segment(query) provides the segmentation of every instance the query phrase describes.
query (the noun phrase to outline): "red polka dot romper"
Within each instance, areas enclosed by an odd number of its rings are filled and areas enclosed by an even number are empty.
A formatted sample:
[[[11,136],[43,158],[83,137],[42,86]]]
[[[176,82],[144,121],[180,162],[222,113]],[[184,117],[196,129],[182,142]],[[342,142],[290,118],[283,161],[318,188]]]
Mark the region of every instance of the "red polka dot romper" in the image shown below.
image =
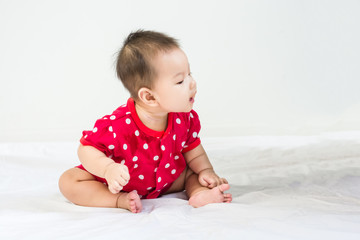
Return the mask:
[[[168,113],[168,125],[166,131],[155,131],[145,126],[141,121],[136,113],[134,101],[131,97],[127,102],[127,104],[120,107],[111,114],[97,120],[92,131],[83,131],[83,136],[80,141],[84,145],[88,145],[93,146],[118,163],[124,164],[128,167],[130,175],[129,183],[125,185],[122,191],[129,192],[135,189],[142,198],[155,198],[164,193],[168,190],[173,182],[178,178],[185,168],[186,164],[183,153],[192,150],[200,144],[200,139],[198,136],[200,129],[200,123],[197,113],[193,110],[188,113]],[[95,176],[97,180],[106,183],[105,179]],[[79,168],[86,170],[81,164]]]

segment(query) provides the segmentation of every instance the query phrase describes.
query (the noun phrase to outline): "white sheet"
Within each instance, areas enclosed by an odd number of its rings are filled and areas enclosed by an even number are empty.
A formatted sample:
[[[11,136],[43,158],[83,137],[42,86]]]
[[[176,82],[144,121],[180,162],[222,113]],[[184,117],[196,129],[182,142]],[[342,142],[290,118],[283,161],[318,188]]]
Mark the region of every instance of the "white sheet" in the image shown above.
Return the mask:
[[[209,156],[218,173],[228,179],[232,185],[231,192],[234,197],[232,204],[213,204],[196,209],[189,206],[183,193],[173,194],[157,199],[143,201],[143,213],[133,214],[121,209],[93,208],[76,206],[68,202],[58,191],[57,182],[59,175],[65,170],[77,164],[76,150],[78,143],[0,143],[0,239],[52,239],[56,238],[79,239],[244,239],[360,239],[360,132],[326,134],[317,136],[298,136],[215,138],[202,139]]]

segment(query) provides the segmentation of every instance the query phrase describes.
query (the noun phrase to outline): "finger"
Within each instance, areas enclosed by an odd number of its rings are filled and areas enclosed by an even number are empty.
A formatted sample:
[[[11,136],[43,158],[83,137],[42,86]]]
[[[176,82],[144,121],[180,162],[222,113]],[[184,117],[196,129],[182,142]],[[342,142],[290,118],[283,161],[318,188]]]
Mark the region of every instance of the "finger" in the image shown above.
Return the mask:
[[[125,181],[129,181],[130,180],[130,176],[127,166],[124,166],[123,170],[121,174],[121,176]]]
[[[210,179],[209,181],[208,179],[209,185],[208,187],[210,188],[213,188],[217,186],[218,184],[216,179]]]
[[[222,185],[221,184],[221,180],[222,179],[218,178],[216,180],[216,186]]]
[[[219,181],[219,185],[223,184],[227,184],[229,182],[224,178],[220,178]]]
[[[117,182],[119,186],[124,186],[129,182],[127,181],[123,178],[122,177],[118,177],[116,180],[116,182]]]
[[[122,180],[123,178],[125,182],[126,180],[126,184],[130,179],[130,177],[129,173],[122,173],[121,176]]]
[[[120,191],[118,191],[115,189],[113,189],[115,188],[109,185],[108,188],[111,193],[116,194],[119,192]]]
[[[200,178],[198,179],[200,184],[205,187],[208,187],[209,185],[209,184],[204,178]]]
[[[123,188],[121,184],[117,181],[113,181],[113,183],[111,187],[115,192],[116,190],[116,193],[120,192],[122,189]]]

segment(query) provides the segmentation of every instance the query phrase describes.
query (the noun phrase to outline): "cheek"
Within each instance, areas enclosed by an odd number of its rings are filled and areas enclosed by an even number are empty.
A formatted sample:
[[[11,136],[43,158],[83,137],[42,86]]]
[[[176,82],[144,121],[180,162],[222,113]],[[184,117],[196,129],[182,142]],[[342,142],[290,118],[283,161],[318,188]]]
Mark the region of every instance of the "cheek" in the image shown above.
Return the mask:
[[[174,97],[174,95],[175,97],[177,93],[176,91],[172,91],[168,90],[164,92],[163,91],[163,96],[166,100],[171,101]]]
[[[172,91],[168,90],[161,93],[161,101],[164,107],[165,106],[170,106],[174,105],[177,101],[179,95],[177,94],[180,94],[175,91]]]

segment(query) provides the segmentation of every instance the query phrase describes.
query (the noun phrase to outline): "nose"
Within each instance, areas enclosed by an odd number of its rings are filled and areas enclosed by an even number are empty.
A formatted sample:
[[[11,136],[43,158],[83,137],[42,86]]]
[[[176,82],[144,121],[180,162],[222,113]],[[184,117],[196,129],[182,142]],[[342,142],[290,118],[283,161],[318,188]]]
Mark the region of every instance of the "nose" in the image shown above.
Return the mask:
[[[196,89],[196,85],[197,85],[195,80],[194,80],[192,76],[191,75],[190,82],[190,89]]]

